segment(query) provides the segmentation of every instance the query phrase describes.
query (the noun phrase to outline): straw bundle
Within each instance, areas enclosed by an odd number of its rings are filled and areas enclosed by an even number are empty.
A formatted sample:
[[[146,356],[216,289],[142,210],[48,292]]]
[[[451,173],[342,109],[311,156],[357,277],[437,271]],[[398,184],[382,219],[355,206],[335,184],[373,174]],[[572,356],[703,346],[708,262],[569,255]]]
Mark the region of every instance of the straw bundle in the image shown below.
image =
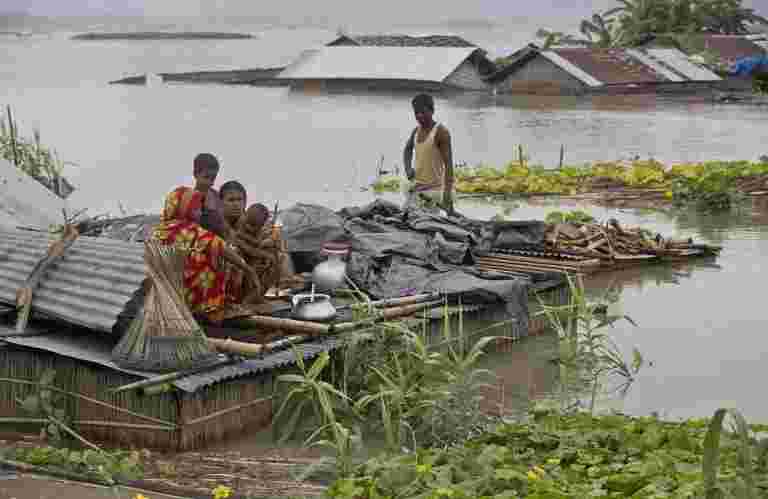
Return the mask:
[[[187,251],[171,246],[167,246],[148,240],[145,244],[145,259],[150,283],[143,306],[134,318],[121,340],[112,352],[114,362],[124,368],[151,371],[169,371],[204,366],[219,360],[219,356],[209,347],[206,336],[186,305],[183,294],[184,284],[184,273]]]

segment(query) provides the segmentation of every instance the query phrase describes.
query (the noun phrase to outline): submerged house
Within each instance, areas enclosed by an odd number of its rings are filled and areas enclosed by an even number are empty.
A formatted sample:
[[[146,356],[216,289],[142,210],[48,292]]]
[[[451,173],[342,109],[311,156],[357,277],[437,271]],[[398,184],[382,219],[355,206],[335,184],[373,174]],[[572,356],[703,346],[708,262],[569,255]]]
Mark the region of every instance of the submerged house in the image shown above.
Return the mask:
[[[0,418],[31,417],[20,408],[19,401],[37,392],[37,384],[45,372],[54,371],[53,389],[62,395],[62,406],[72,427],[87,439],[126,447],[171,450],[195,450],[248,431],[262,429],[272,423],[276,376],[295,369],[295,353],[285,347],[247,358],[220,356],[221,364],[200,369],[147,390],[113,391],[118,387],[156,377],[159,373],[126,368],[114,362],[113,351],[141,303],[139,290],[146,275],[143,244],[101,237],[79,236],[61,259],[48,268],[32,296],[32,318],[24,331],[17,331],[13,324],[17,293],[47,254],[50,244],[59,237],[44,230],[20,230],[17,225],[44,227],[55,222],[55,215],[65,200],[53,199],[57,204],[41,204],[35,212],[10,202],[17,191],[0,192],[6,207],[0,222]],[[563,305],[570,299],[563,280],[542,272],[517,269],[510,275],[516,289],[521,290],[523,307],[510,313],[505,303],[466,303],[462,318],[478,320],[480,331],[487,330],[487,321],[515,321],[505,326],[509,340],[516,339],[515,332],[538,334],[545,330],[547,320],[535,313],[540,304]],[[309,360],[324,352],[335,352],[345,344],[342,336],[326,335],[295,345],[295,352]],[[264,333],[277,333],[275,327],[234,331],[223,327],[206,327],[208,338],[264,339]],[[428,321],[428,341],[434,345],[445,341],[441,320]],[[424,311],[424,319],[441,319],[442,306]],[[121,227],[123,233],[138,234],[142,221]],[[278,305],[273,316],[290,318],[290,308]],[[352,310],[339,311],[340,321],[353,321]],[[32,184],[23,193],[31,192],[32,186],[43,192],[44,187]],[[452,317],[454,332],[459,317]],[[494,287],[500,282],[498,277],[490,281]],[[465,331],[471,335],[471,324],[467,324]]]
[[[327,46],[377,46],[400,47],[453,47],[457,48],[476,47],[476,45],[458,36],[452,35],[426,35],[422,36],[400,35],[342,35],[325,45]]]
[[[492,74],[495,67],[483,50],[476,47],[373,46],[334,45],[305,51],[276,77],[280,80],[286,81],[292,89],[333,91],[364,90],[416,90],[438,92],[448,90],[485,91],[491,88],[485,79],[487,75]]]
[[[508,65],[486,79],[498,93],[573,94],[596,93],[632,93],[676,91],[688,91],[711,87],[723,79],[711,71],[693,62],[679,50],[671,48],[640,49],[634,50],[575,47],[558,47],[542,51],[532,44],[510,56]]]

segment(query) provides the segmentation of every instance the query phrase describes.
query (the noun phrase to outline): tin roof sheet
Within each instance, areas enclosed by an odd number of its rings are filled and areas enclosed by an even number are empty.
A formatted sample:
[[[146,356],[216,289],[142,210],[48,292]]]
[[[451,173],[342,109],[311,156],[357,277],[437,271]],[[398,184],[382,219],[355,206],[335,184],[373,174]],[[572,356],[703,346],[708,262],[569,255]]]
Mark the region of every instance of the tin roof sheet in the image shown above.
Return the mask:
[[[663,76],[633,57],[625,51],[620,49],[608,49],[586,48],[558,48],[545,52],[545,54],[553,53],[578,68],[593,79],[604,84],[621,84],[659,82],[667,81]],[[578,78],[584,80],[576,74],[570,73]],[[590,83],[584,82],[591,86],[598,86]]]
[[[276,77],[280,79],[301,80],[322,80],[335,79],[358,80],[391,80],[433,82],[442,82],[463,62],[479,49],[470,47],[463,48],[449,47],[378,47],[334,46],[304,51],[296,60]]]
[[[594,87],[598,87],[603,85],[603,82],[574,64],[569,60],[563,57],[558,53],[554,51],[542,51],[541,55],[568,73],[589,86]]]
[[[93,335],[82,332],[65,330],[28,336],[14,336],[3,338],[4,342],[17,346],[54,353],[63,356],[103,366],[113,370],[145,378],[149,378],[159,375],[157,373],[124,369],[112,362],[111,352],[115,344],[114,339],[103,335]],[[221,366],[176,380],[172,384],[183,391],[191,393],[201,388],[224,380],[262,372],[295,363],[295,355],[291,348],[233,364]],[[331,337],[295,345],[295,349],[306,360],[313,358],[323,352],[333,350],[341,344],[341,340]],[[222,361],[227,358],[222,355]]]
[[[646,51],[649,56],[658,61],[682,75],[689,81],[718,81],[723,79],[708,69],[691,61],[689,57],[679,50],[672,48],[651,48]]]
[[[104,238],[80,237],[57,263],[50,268],[33,295],[32,309],[70,323],[109,333],[116,321],[117,317],[145,277],[145,266],[143,258],[143,245]],[[39,260],[45,256],[48,246],[56,237],[45,233],[17,230],[0,231],[0,303],[15,304],[17,290],[21,287]]]
[[[380,35],[342,35],[326,45],[331,46],[342,43],[355,43],[361,46],[413,47],[475,47],[476,45],[458,36],[452,35],[426,35],[420,36],[389,34],[384,34]]]
[[[659,61],[652,55],[643,51],[634,49],[628,49],[627,52],[644,64],[650,67],[655,71],[665,77],[667,80],[675,82],[683,82],[688,80],[688,78],[669,68],[663,63]]]

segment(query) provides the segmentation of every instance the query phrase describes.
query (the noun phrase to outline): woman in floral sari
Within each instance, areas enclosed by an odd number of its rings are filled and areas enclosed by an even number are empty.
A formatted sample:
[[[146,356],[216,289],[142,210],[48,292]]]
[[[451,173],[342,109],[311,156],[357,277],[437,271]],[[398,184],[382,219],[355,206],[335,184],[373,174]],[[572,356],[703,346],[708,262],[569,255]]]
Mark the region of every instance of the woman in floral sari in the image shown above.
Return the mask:
[[[155,227],[152,238],[162,243],[190,249],[185,268],[184,282],[185,286],[184,295],[192,313],[216,323],[223,321],[227,305],[238,302],[241,297],[229,293],[232,282],[239,279],[238,273],[242,272],[246,278],[250,277],[256,287],[261,285],[256,274],[237,253],[219,236],[201,226],[201,217],[206,200],[206,193],[187,187],[178,187],[167,196],[159,225]]]

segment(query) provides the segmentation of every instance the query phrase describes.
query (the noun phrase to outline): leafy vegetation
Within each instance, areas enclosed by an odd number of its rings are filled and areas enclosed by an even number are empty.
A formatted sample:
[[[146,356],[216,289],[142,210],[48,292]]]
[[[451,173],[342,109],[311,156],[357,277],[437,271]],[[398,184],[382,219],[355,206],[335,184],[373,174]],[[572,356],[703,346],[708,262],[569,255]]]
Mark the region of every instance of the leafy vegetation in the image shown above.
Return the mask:
[[[552,410],[533,410],[528,421],[502,425],[460,446],[419,451],[415,453],[372,459],[358,469],[353,476],[335,481],[327,495],[334,498],[403,498],[410,497],[462,499],[467,498],[582,498],[597,497],[620,498],[766,497],[768,490],[764,445],[753,434],[763,428],[747,426],[736,412],[739,429],[736,433],[720,431],[725,411],[718,411],[712,421],[694,419],[683,422],[665,422],[653,417],[634,418],[621,415],[594,416],[583,412],[565,414]]]
[[[139,451],[117,451],[111,452],[86,449],[82,451],[48,446],[25,449],[20,447],[9,452],[7,458],[17,461],[81,476],[86,479],[94,480],[111,485],[121,482],[135,480],[141,477],[143,472],[141,461],[141,455]]]
[[[719,209],[731,207],[745,198],[737,183],[741,180],[768,175],[768,162],[761,158],[758,162],[740,161],[716,161],[667,165],[653,159],[628,162],[613,162],[603,161],[579,166],[567,165],[554,169],[549,169],[539,165],[530,165],[528,156],[522,154],[501,169],[486,164],[456,169],[456,192],[467,194],[543,194],[572,195],[599,190],[601,183],[607,182],[616,187],[652,190],[664,192],[666,199],[677,206],[694,206],[705,209]],[[378,192],[399,190],[399,180],[382,177],[374,187]]]
[[[461,170],[457,174],[456,190],[463,193],[538,194],[555,194],[572,195],[599,189],[599,183],[607,181],[629,188],[659,190],[665,192],[667,199],[680,206],[692,204],[705,208],[724,208],[736,203],[743,197],[736,186],[738,180],[761,175],[768,175],[768,163],[762,161],[755,163],[745,161],[692,163],[680,164],[669,167],[657,161],[647,160],[628,163],[612,162],[599,162],[582,166],[564,166],[558,169],[546,169],[540,166],[521,165],[518,161],[510,162],[503,171],[486,166]]]
[[[385,192],[397,192],[401,190],[401,184],[402,180],[399,176],[385,175],[377,178],[373,184],[370,185],[373,191],[378,193]]]
[[[576,223],[581,224],[588,223],[592,223],[596,221],[596,219],[587,213],[580,210],[573,210],[565,212],[557,211],[553,211],[547,214],[545,218],[546,222],[551,224],[564,223]]]
[[[537,33],[545,48],[557,45],[586,46],[604,48],[637,46],[648,40],[650,35],[675,36],[678,45],[689,45],[697,40],[696,34],[706,33],[729,34],[747,34],[751,23],[768,24],[768,19],[757,14],[753,9],[744,7],[741,0],[618,0],[619,5],[602,13],[595,13],[591,18],[582,20],[579,26],[580,37],[565,33],[540,29]],[[702,50],[689,50],[694,47],[687,46],[689,54],[702,54]]]
[[[64,399],[69,393],[54,386],[56,371],[52,369],[45,370],[37,382],[6,379],[8,381],[26,385],[34,384],[35,390],[25,398],[16,400],[22,410],[34,418],[16,418],[14,422],[26,422],[43,424],[41,433],[52,446],[38,447],[27,449],[22,448],[11,450],[7,457],[14,460],[63,472],[112,485],[119,481],[134,480],[142,477],[141,452],[106,451],[85,439],[71,428],[71,415],[65,410],[66,404]],[[73,443],[85,447],[82,451],[65,448]]]
[[[61,197],[66,197],[70,188],[63,184],[62,174],[65,167],[74,163],[65,162],[61,160],[56,152],[42,144],[39,130],[34,130],[32,139],[18,135],[18,127],[8,106],[5,118],[0,121],[0,157],[14,164],[21,170],[37,180],[47,188]]]
[[[277,381],[287,388],[278,391],[278,398],[282,401],[275,418],[281,434],[276,436],[282,440],[297,436],[306,436],[304,444],[322,446],[333,453],[320,463],[305,470],[301,478],[322,472],[338,476],[350,476],[365,457],[363,442],[382,442],[386,453],[412,452],[421,447],[454,445],[482,432],[495,420],[481,411],[481,391],[492,374],[476,367],[484,349],[496,337],[487,337],[470,346],[460,325],[458,331],[452,331],[450,324],[451,309],[445,306],[444,348],[436,350],[427,348],[424,334],[413,331],[401,322],[386,323],[367,331],[354,333],[339,365],[331,365],[329,355],[321,354],[308,369],[296,355],[299,373],[282,376]],[[463,323],[459,306],[459,324]],[[323,379],[335,379],[333,385]]]

